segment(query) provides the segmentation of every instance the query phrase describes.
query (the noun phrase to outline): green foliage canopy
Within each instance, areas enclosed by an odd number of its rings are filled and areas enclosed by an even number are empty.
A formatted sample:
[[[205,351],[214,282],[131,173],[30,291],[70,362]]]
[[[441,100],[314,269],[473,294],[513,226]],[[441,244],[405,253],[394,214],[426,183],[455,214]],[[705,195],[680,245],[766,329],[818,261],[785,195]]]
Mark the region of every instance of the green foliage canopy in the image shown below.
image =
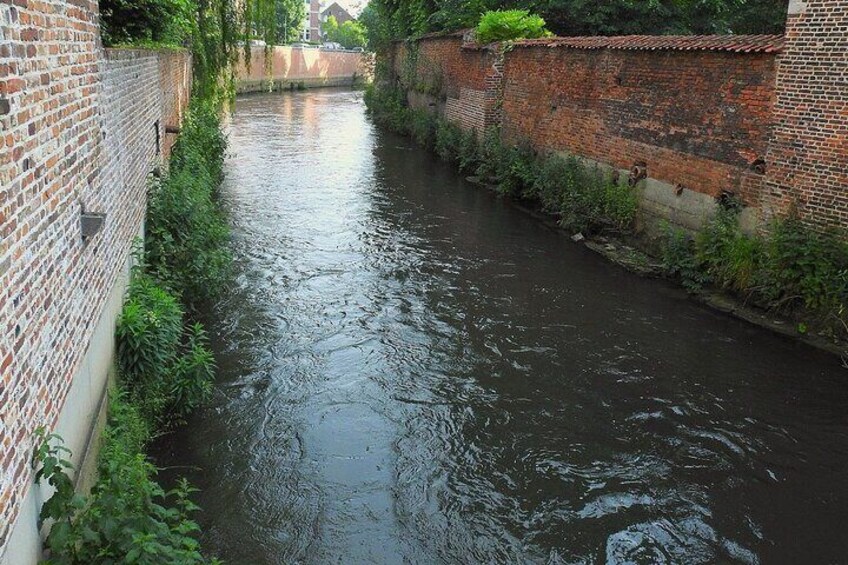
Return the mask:
[[[365,47],[367,43],[365,26],[356,20],[349,20],[339,25],[335,17],[330,15],[322,27],[327,41],[339,43],[345,48],[350,49],[358,47]]]
[[[478,26],[482,15],[492,10],[523,9],[540,15],[553,33],[564,36],[645,34],[662,35],[674,34],[781,33],[785,26],[788,0],[523,0],[371,0],[360,18],[367,28],[369,46],[376,49],[386,46],[390,40],[417,36],[427,32],[453,30]]]

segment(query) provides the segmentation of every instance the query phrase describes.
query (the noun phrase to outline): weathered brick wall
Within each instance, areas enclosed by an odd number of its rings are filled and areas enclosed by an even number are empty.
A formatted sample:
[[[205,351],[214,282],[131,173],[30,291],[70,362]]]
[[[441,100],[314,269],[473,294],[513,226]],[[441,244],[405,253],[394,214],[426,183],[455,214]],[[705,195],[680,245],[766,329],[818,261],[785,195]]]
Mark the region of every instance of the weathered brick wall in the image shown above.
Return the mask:
[[[457,124],[480,131],[499,125],[504,141],[515,143],[528,142],[539,150],[563,151],[619,169],[630,169],[635,163],[646,163],[650,182],[641,196],[649,217],[670,219],[694,230],[713,209],[712,198],[728,190],[753,206],[759,205],[771,132],[778,56],[784,41],[778,36],[557,38],[519,41],[504,51],[497,46],[477,47],[465,33],[426,36],[418,41],[395,43],[389,57],[390,78],[406,89],[411,106],[429,107]]]
[[[763,208],[767,215],[783,214],[794,207],[807,221],[820,226],[836,225],[848,227],[848,0],[793,0],[790,4],[790,13],[787,23],[786,46],[781,56],[777,79],[774,135],[767,157],[766,189],[763,198]]]
[[[529,141],[535,148],[565,151],[627,170],[637,162],[645,162],[650,177],[715,197],[724,189],[739,194],[755,160],[765,158],[770,131],[776,63],[773,53],[740,53],[704,50],[681,51],[668,50],[585,49],[532,43],[512,49],[505,57],[502,133],[505,140],[514,143]]]
[[[411,100],[414,104],[436,104],[445,117],[469,129],[475,129],[482,134],[486,128],[497,124],[499,119],[499,101],[502,84],[503,56],[499,48],[480,48],[465,42],[461,33],[446,35],[438,35],[411,42],[398,42],[394,44],[391,63],[393,78],[412,93]],[[422,97],[415,97],[416,93],[426,95]]]
[[[177,124],[188,97],[190,57],[185,53],[158,54],[150,51],[100,50],[95,0],[14,1],[0,6],[0,259],[0,511],[0,559],[4,552],[22,500],[32,483],[33,432],[40,425],[53,429],[92,337],[93,330],[142,225],[148,173],[157,161],[155,124]],[[80,214],[82,209],[107,214],[102,232],[84,244],[81,237]],[[166,154],[171,141],[161,127],[160,146]]]
[[[348,51],[327,50],[315,48],[294,48],[286,46],[267,47],[255,47],[251,49],[250,66],[246,65],[242,59],[236,66],[236,87],[239,92],[277,90],[284,89],[302,82],[306,86],[350,86],[357,80],[370,76],[372,55]]]

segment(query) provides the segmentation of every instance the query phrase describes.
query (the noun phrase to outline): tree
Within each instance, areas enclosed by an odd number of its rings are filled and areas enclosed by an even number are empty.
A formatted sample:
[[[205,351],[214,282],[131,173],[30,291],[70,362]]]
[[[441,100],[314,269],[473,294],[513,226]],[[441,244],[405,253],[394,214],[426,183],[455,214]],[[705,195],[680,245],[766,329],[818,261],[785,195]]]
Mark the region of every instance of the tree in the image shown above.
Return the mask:
[[[274,44],[284,44],[299,40],[302,29],[302,25],[306,14],[306,5],[304,1],[300,0],[277,0],[276,13],[276,36]]]
[[[367,42],[365,26],[356,20],[345,21],[343,24],[339,25],[335,17],[330,15],[322,27],[325,37],[327,41],[339,43],[342,47],[350,49],[358,47],[365,47]]]
[[[370,46],[385,45],[388,40],[416,36],[430,31],[451,30],[477,26],[482,14],[490,10],[525,9],[544,18],[549,29],[557,35],[572,36],[578,35],[675,34],[782,33],[789,0],[371,0],[361,19],[365,22]]]

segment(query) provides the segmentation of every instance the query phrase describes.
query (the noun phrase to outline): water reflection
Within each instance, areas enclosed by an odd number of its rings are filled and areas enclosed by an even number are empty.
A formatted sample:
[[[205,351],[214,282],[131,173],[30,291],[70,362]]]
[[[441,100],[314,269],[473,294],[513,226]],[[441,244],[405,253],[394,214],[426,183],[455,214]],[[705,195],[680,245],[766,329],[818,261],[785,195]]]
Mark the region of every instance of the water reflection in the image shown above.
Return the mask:
[[[161,444],[161,465],[189,467],[188,477],[199,485],[206,545],[231,563],[338,562],[744,563],[842,560],[848,543],[841,534],[848,494],[843,478],[848,455],[845,415],[848,392],[838,360],[695,306],[676,289],[625,273],[483,191],[469,187],[450,169],[403,140],[371,127],[357,92],[326,90],[240,98],[232,122],[225,194],[234,227],[237,280],[211,318],[221,371],[214,403]]]

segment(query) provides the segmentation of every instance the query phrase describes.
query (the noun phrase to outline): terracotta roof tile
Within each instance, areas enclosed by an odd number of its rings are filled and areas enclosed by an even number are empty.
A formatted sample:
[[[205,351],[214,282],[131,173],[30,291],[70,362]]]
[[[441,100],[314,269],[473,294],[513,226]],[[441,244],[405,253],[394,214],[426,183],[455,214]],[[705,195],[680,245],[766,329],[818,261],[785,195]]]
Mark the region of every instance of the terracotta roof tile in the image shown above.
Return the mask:
[[[593,37],[555,37],[514,41],[515,47],[559,47],[579,49],[657,50],[673,50],[686,51],[691,50],[724,51],[740,53],[760,52],[765,53],[777,53],[782,50],[784,42],[783,35],[723,35],[701,36],[651,36],[629,35],[631,36]]]

